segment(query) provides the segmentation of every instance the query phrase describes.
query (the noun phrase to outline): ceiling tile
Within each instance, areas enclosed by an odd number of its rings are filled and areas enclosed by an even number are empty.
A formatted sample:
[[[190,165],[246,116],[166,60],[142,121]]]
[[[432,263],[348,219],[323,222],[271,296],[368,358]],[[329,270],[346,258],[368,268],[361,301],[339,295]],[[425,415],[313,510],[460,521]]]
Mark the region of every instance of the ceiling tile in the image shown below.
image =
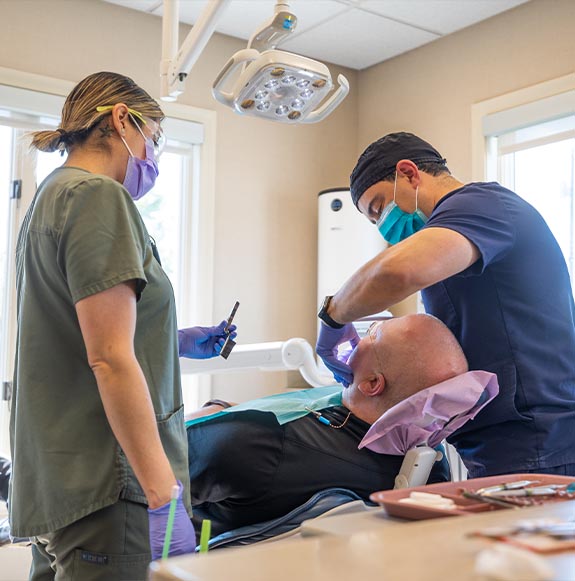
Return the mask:
[[[147,12],[151,12],[164,2],[162,0],[104,0],[107,2],[113,4],[120,5],[126,8]]]
[[[291,9],[298,18],[298,25],[293,35],[279,46],[310,57],[361,70],[412,49],[423,45],[444,35],[466,27],[523,3],[529,0],[289,0]],[[274,13],[275,0],[232,0],[220,17],[216,27],[217,32],[248,40],[255,30]],[[180,21],[191,25],[197,22],[208,2],[215,0],[179,0]],[[161,16],[163,9],[163,0],[104,0],[111,3]]]
[[[362,0],[359,5],[362,9],[418,27],[428,31],[444,35],[466,27],[523,3],[528,0],[408,0]]]
[[[351,9],[335,17],[325,24],[298,35],[282,44],[281,48],[326,61],[355,69],[363,69],[434,40],[439,36],[356,9]]]

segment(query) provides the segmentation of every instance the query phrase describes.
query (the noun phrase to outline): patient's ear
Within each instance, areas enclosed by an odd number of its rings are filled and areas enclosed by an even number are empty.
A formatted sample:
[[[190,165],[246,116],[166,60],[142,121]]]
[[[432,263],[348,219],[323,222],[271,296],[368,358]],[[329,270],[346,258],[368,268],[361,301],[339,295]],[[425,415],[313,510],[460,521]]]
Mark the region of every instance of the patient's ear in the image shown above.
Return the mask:
[[[369,397],[377,396],[382,394],[385,389],[386,384],[384,375],[380,373],[375,373],[368,376],[357,384],[357,388],[364,396]]]

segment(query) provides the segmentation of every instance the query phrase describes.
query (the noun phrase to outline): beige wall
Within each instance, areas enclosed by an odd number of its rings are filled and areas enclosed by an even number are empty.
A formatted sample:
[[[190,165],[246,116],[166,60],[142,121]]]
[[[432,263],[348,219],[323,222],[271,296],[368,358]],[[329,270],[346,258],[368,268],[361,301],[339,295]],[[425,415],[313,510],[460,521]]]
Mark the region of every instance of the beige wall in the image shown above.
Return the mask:
[[[241,342],[277,341],[298,335],[314,341],[316,324],[317,193],[322,189],[346,184],[357,146],[357,72],[331,67],[332,75],[343,72],[348,78],[353,88],[345,103],[323,123],[309,126],[288,126],[243,118],[217,103],[211,96],[211,85],[217,73],[230,56],[247,43],[215,34],[193,69],[179,103],[215,110],[217,114],[215,284],[214,321],[225,317],[236,299],[242,303],[236,319],[239,326]],[[96,70],[112,70],[126,74],[158,98],[162,19],[95,0],[0,0],[0,66],[72,81],[77,81]],[[243,373],[218,377],[215,382],[215,396],[244,399],[284,387],[289,383],[303,385],[298,373],[249,374]],[[182,41],[189,28],[183,26],[179,35]]]
[[[371,142],[386,133],[401,130],[412,131],[431,141],[446,158],[452,172],[463,181],[471,180],[471,106],[475,103],[551,79],[575,72],[575,2],[571,0],[533,0],[507,12],[361,72],[358,79],[359,109],[358,155]]]
[[[471,178],[471,104],[575,71],[575,0],[534,0],[503,14],[359,73],[331,67],[332,74],[344,72],[353,87],[347,100],[329,119],[316,126],[288,126],[241,118],[213,101],[209,90],[216,73],[232,53],[246,45],[241,41],[216,34],[192,71],[179,102],[218,111],[214,320],[225,315],[236,298],[243,303],[237,316],[242,342],[279,340],[298,335],[314,341],[316,300],[316,192],[329,187],[345,185],[358,154],[372,141],[389,131],[410,130],[430,140],[447,158],[452,171],[463,181]],[[97,70],[115,70],[129,75],[157,97],[161,31],[161,19],[93,0],[0,0],[0,66],[76,81]],[[296,374],[273,373],[268,375],[246,374],[218,377],[215,383],[217,396],[241,400],[299,382]],[[188,29],[182,26],[181,39]]]
[[[358,79],[359,110],[358,155],[374,140],[392,131],[411,131],[430,141],[447,159],[451,171],[462,181],[471,181],[471,107],[475,103],[545,81],[575,72],[575,0],[532,0],[507,12],[361,72]],[[393,310],[396,315],[416,307],[412,297]]]

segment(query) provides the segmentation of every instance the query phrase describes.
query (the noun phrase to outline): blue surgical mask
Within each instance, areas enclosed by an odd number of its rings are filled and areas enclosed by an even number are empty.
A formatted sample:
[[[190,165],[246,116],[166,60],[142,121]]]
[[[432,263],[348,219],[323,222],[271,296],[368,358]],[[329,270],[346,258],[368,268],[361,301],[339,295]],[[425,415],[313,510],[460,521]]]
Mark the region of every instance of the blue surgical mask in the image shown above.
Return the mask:
[[[386,206],[376,224],[380,233],[389,244],[393,245],[404,240],[421,229],[427,221],[425,214],[417,207],[418,201],[418,186],[416,190],[416,208],[413,213],[409,213],[402,210],[395,202],[397,179],[397,172],[396,172],[394,184],[394,200]]]

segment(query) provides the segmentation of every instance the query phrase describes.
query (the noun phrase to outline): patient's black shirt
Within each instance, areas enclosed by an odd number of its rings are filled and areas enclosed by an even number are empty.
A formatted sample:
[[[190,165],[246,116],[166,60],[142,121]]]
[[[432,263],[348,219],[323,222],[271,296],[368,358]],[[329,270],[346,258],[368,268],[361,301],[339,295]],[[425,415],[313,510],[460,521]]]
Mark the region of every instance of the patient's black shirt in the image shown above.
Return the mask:
[[[195,525],[205,518],[211,519],[213,536],[246,525],[262,522],[284,515],[305,502],[317,492],[328,488],[337,487],[350,489],[367,500],[371,492],[393,488],[394,480],[400,469],[404,457],[378,454],[367,449],[357,449],[370,425],[352,415],[342,429],[335,429],[321,423],[311,414],[280,426],[272,412],[249,410],[219,415],[187,428],[192,502]],[[341,405],[322,410],[322,414],[335,425],[343,424],[349,411]],[[428,481],[429,483],[449,480],[449,468],[445,459],[436,463]]]

